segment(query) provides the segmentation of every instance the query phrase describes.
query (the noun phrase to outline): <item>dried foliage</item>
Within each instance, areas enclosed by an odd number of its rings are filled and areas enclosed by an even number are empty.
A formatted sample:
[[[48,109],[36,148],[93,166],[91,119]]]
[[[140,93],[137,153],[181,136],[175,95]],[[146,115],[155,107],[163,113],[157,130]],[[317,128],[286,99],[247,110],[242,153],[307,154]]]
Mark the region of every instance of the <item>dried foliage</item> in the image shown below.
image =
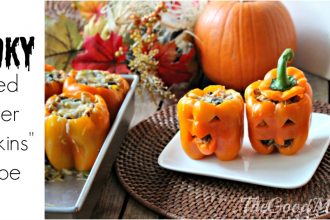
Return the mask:
[[[72,67],[80,69],[85,68],[105,69],[119,73],[128,72],[128,67],[131,72],[140,76],[140,86],[151,92],[164,98],[174,98],[170,88],[176,87],[180,84],[185,84],[195,78],[198,68],[195,54],[193,28],[199,13],[207,1],[170,1],[166,2],[160,1],[111,1],[107,2],[101,1],[79,1],[77,2],[68,2],[46,3],[46,13],[50,19],[46,20],[46,62],[54,65],[59,69],[69,70],[72,61]],[[118,35],[122,43],[119,48],[111,39],[113,35]],[[72,42],[68,41],[67,36],[72,37]],[[78,55],[78,50],[83,50]]]
[[[80,48],[82,40],[82,37],[79,31],[77,23],[63,15],[62,15],[55,20],[46,19],[45,36],[45,42],[46,40],[45,49],[46,63],[50,64],[54,66],[59,69],[68,70],[71,68],[71,61],[76,55]]]

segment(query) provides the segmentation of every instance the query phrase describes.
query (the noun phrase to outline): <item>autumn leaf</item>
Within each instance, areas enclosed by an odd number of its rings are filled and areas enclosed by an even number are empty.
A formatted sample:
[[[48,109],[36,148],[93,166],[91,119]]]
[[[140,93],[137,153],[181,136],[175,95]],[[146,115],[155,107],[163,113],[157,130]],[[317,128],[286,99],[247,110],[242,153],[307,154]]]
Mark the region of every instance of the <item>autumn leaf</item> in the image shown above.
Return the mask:
[[[68,70],[72,67],[70,65],[72,59],[77,55],[75,54],[79,51],[82,41],[82,37],[78,29],[77,22],[74,21],[64,16],[60,16],[57,20],[46,18],[45,26],[45,51],[46,63],[50,64],[54,66],[58,69]]]
[[[179,50],[176,45],[175,41],[171,41],[171,42],[164,44],[159,43],[155,45],[154,49],[158,49],[158,53],[154,58],[159,61],[158,68],[158,76],[163,80],[166,85],[170,86],[170,85],[189,81],[192,76],[193,71],[191,67],[196,66],[194,65],[195,49],[192,47],[187,54],[182,53],[182,54],[178,52]]]
[[[126,73],[130,72],[125,62],[125,55],[127,51],[127,46],[123,44],[123,41],[121,36],[113,32],[112,32],[107,40],[102,39],[99,34],[94,35],[96,36],[86,38],[83,44],[84,51],[77,55],[77,56],[72,62],[72,67],[77,70],[86,69],[91,69],[104,70],[115,73]],[[117,52],[121,46],[123,53],[119,56],[115,56],[116,50]]]

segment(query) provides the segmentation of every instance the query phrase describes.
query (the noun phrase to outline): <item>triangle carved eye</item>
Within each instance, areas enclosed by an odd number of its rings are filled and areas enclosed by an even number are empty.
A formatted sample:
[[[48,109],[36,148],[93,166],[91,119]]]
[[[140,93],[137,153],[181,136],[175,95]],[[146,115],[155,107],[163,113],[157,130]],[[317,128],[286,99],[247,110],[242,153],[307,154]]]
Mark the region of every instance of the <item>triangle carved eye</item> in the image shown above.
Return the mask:
[[[218,116],[214,116],[212,119],[212,120],[209,121],[211,122],[220,121],[220,118]]]
[[[283,127],[290,126],[294,125],[295,123],[290,119],[289,119],[284,123]]]
[[[263,120],[263,121],[258,124],[257,127],[260,128],[264,127],[268,127],[267,123]]]

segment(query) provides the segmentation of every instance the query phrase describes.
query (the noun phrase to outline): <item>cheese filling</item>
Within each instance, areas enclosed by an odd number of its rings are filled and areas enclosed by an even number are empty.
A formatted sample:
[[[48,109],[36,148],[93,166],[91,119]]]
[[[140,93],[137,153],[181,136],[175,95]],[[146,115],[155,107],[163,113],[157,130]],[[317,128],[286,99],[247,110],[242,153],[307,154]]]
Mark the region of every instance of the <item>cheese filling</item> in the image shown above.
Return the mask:
[[[115,89],[119,88],[120,82],[120,76],[113,74],[109,74],[109,73],[105,71],[91,70],[81,70],[83,71],[78,71],[75,78],[78,83],[88,85],[94,87],[102,87],[111,89]]]
[[[228,100],[233,99],[233,95],[230,92],[218,89],[219,90],[213,91],[215,92],[210,92],[202,96],[200,96],[190,93],[188,93],[188,97],[196,99],[202,101],[214,104],[214,105],[218,105],[222,103],[226,100]]]
[[[254,92],[254,94],[256,98],[259,102],[269,101],[275,103],[275,104],[279,103],[279,101],[272,100],[267,97],[261,93],[262,92],[258,89],[255,89]],[[286,105],[298,102],[300,101],[300,97],[301,96],[298,95],[294,96],[287,100],[280,102],[282,103]]]
[[[76,119],[86,115],[89,116],[92,111],[94,107],[94,103],[92,103],[89,97],[88,97],[83,93],[82,92],[81,98],[72,98],[61,96],[57,96],[47,107],[51,112],[51,113],[64,118],[69,119]]]
[[[64,79],[62,72],[58,70],[54,70],[50,72],[47,72],[46,70],[45,75],[45,82],[48,83],[52,83],[50,82],[55,81],[58,82],[63,83]]]

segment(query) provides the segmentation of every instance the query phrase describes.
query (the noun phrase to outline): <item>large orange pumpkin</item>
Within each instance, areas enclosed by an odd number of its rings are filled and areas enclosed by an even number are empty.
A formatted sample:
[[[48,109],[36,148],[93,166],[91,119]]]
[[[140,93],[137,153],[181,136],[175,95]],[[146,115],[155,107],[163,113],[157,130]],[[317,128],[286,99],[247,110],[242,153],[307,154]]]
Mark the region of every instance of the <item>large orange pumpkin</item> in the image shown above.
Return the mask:
[[[275,68],[279,57],[286,47],[296,49],[296,35],[294,26],[291,17],[282,2],[268,1],[216,1],[214,2],[209,2],[201,14],[196,24],[195,31],[197,38],[196,43],[199,48],[201,61],[204,72],[210,80],[223,85],[227,87],[242,91],[252,82],[262,78],[270,69]]]

